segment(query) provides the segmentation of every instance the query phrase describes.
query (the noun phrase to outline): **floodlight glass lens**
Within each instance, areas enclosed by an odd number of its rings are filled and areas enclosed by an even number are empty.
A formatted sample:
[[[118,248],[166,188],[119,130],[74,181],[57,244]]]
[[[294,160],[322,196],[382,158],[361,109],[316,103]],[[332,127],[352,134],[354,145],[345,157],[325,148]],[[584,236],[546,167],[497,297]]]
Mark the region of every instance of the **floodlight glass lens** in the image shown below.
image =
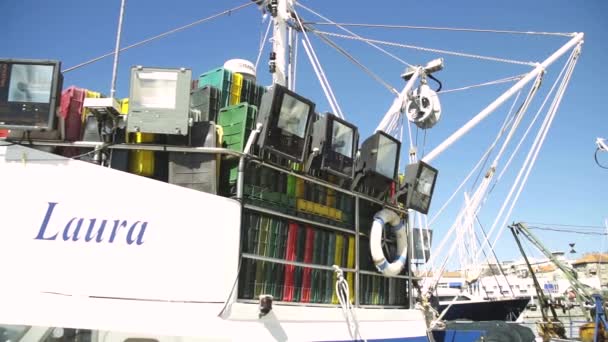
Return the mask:
[[[310,109],[309,105],[293,97],[288,94],[284,94],[277,125],[277,127],[288,133],[295,135],[303,139],[306,132],[307,119]]]
[[[177,82],[178,76],[176,72],[148,71],[140,71],[137,75],[137,80],[133,85],[133,103],[145,108],[175,109],[176,104]]]
[[[415,190],[426,196],[430,196],[435,176],[435,172],[428,168],[424,168],[423,166],[417,185],[417,189]]]
[[[49,65],[14,64],[11,69],[11,75],[9,87],[8,101],[13,102],[44,103],[49,103],[51,94],[54,67]]]
[[[345,156],[352,159],[353,141],[353,129],[337,121],[333,121],[332,130],[332,150]]]
[[[393,141],[382,135],[379,135],[379,142],[376,167],[377,167],[377,172],[391,179],[394,179],[396,160],[397,162],[397,144]]]

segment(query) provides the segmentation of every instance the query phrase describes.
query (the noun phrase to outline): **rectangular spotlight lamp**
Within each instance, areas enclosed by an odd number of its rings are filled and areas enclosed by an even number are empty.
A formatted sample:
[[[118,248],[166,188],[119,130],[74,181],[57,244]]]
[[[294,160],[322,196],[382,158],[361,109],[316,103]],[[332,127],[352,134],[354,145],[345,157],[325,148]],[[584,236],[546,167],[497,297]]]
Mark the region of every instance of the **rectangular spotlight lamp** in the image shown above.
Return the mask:
[[[418,162],[407,166],[405,176],[405,185],[407,188],[406,202],[405,204],[406,208],[415,210],[423,214],[427,214],[429,210],[432,197],[438,173],[438,170],[423,162]]]
[[[5,59],[0,59],[0,128],[35,131],[46,130],[52,130],[56,125],[55,118],[62,88],[63,78],[61,71],[61,62],[52,60]]]
[[[180,68],[155,68],[136,66],[131,69],[129,110],[127,122],[127,132],[135,132],[178,135],[187,135],[190,111],[190,86],[192,74],[190,69]]]
[[[312,168],[316,168],[345,178],[352,179],[353,177],[355,156],[358,143],[358,132],[357,127],[345,121],[330,113],[327,113],[315,122],[313,128],[311,150],[318,149],[318,155],[314,158],[316,159],[311,165]]]
[[[311,124],[313,119],[315,104],[311,101],[289,90],[283,86],[275,84],[263,96],[258,114],[257,123],[262,123],[262,131],[258,138],[257,144],[262,152],[269,152],[278,156],[300,163],[304,162],[310,132]]]
[[[388,181],[396,181],[399,162],[400,143],[397,139],[382,131],[378,131],[364,141],[360,149],[360,155],[357,170],[367,175],[371,174],[380,176],[384,178]]]

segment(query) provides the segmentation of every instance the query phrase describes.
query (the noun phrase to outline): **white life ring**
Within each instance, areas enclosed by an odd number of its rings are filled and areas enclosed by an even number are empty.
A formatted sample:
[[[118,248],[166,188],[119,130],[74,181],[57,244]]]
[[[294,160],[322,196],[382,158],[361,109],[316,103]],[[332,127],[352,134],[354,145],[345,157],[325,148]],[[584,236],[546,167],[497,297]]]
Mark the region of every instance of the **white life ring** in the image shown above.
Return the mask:
[[[394,276],[399,274],[402,270],[405,264],[407,257],[407,236],[405,224],[395,212],[387,209],[383,209],[374,215],[374,220],[371,228],[370,239],[370,248],[373,261],[378,271],[387,276]],[[387,223],[396,234],[397,240],[397,248],[400,252],[398,258],[391,263],[388,262],[382,250],[381,241],[382,232]]]

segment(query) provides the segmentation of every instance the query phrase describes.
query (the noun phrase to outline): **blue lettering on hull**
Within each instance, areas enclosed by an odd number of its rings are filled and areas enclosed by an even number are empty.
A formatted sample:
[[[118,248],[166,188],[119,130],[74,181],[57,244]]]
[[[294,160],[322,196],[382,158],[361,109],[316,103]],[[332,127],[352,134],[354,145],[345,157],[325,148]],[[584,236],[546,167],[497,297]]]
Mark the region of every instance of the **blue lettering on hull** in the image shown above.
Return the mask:
[[[48,202],[47,210],[43,219],[38,233],[34,239],[39,240],[53,241],[58,240],[77,242],[78,241],[100,243],[104,241],[111,244],[115,242],[124,242],[129,245],[142,245],[144,242],[144,237],[148,224],[146,221],[136,221],[129,225],[129,222],[125,220],[112,220],[92,218],[88,218],[88,226],[85,233],[83,228],[87,219],[80,217],[73,217],[66,222],[62,230],[60,229],[61,225],[54,225],[51,223],[53,214],[59,203],[54,202]],[[107,241],[103,239],[107,237]]]

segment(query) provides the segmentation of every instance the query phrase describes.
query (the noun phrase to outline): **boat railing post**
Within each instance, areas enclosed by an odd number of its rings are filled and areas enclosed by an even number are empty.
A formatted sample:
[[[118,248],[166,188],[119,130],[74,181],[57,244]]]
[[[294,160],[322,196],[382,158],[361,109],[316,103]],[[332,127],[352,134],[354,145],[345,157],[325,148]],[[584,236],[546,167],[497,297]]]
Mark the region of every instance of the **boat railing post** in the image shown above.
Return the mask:
[[[243,200],[244,182],[245,161],[248,156],[257,136],[261,131],[262,127],[262,123],[257,123],[256,129],[252,131],[245,146],[243,155],[239,156],[239,161],[237,173],[237,200]]]

